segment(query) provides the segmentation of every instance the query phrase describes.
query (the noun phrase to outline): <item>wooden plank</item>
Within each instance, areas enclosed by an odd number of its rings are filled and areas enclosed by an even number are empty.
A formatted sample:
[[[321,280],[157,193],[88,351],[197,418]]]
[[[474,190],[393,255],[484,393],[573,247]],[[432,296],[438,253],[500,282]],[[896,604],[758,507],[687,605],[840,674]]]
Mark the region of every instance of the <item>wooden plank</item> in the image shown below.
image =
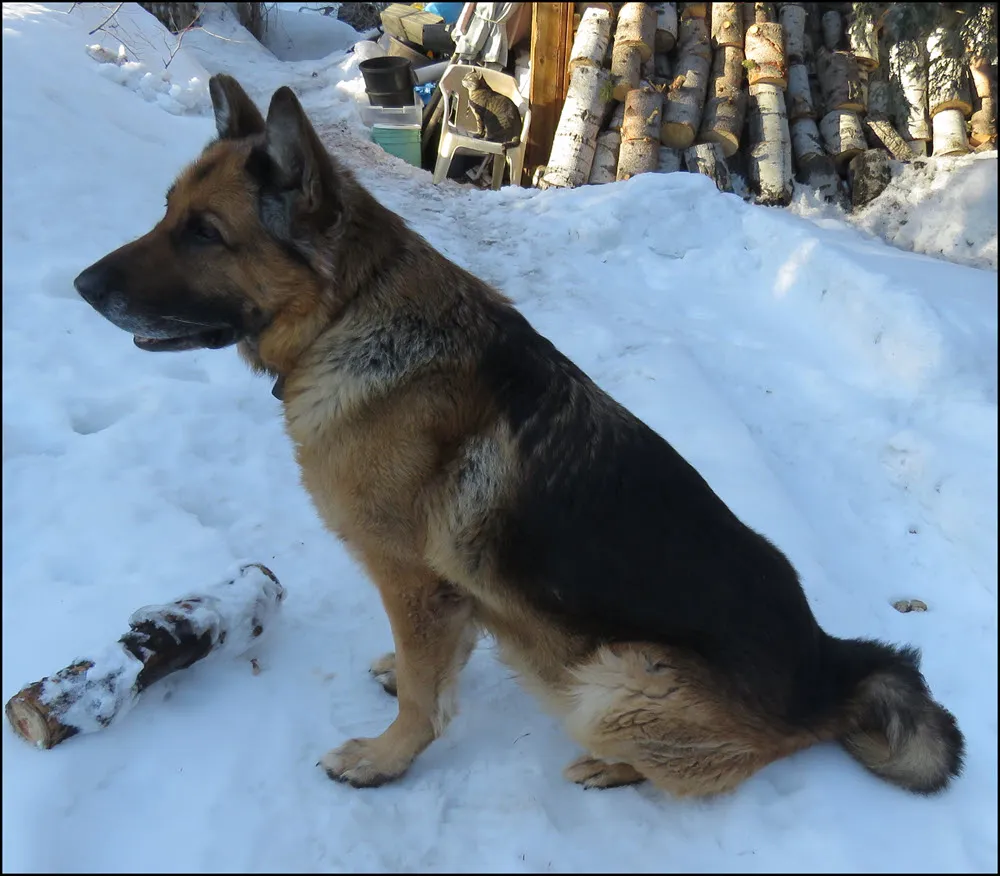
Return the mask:
[[[569,58],[572,46],[574,17],[574,4],[566,2],[532,4],[531,61],[529,99],[532,110],[532,119],[524,165],[525,175],[529,182],[537,167],[547,162],[569,83]]]

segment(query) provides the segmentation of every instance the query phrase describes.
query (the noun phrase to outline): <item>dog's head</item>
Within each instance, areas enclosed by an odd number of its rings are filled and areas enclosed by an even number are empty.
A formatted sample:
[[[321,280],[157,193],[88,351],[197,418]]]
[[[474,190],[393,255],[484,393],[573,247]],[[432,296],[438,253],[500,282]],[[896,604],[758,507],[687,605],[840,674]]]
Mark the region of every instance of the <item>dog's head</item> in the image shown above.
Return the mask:
[[[234,78],[217,74],[209,83],[219,138],[207,146],[199,158],[181,173],[168,193],[165,215],[151,231],[86,268],[74,281],[79,294],[113,324],[133,334],[136,346],[151,351],[221,348],[244,340],[256,346],[263,332],[285,322],[284,335],[290,332],[288,323],[308,314],[311,320],[323,319],[333,268],[327,248],[319,244],[335,236],[342,217],[342,180],[293,92],[285,86],[274,93],[266,120]]]

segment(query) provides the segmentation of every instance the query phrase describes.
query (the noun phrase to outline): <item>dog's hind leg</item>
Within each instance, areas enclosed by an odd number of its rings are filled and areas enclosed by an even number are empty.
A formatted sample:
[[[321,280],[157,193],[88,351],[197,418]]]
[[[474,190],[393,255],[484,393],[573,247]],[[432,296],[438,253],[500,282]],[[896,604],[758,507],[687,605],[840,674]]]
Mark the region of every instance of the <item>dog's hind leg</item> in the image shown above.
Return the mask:
[[[630,778],[631,772],[676,796],[701,796],[730,791],[766,764],[817,741],[816,735],[794,731],[748,710],[743,704],[727,696],[710,669],[697,658],[659,646],[636,644],[601,648],[590,660],[575,669],[566,724],[571,735],[592,754],[589,762],[605,761],[605,769],[590,776],[582,758],[567,767],[567,777],[586,786],[613,786],[615,778]]]
[[[456,710],[456,688],[458,675],[476,641],[476,629],[472,622],[471,604],[465,595],[424,567],[380,558],[373,562],[365,557],[368,570],[378,587],[389,618],[396,647],[394,665],[399,711],[397,717],[384,733],[375,738],[353,739],[326,754],[320,762],[330,777],[359,787],[380,785],[403,774],[417,755],[442,733]]]

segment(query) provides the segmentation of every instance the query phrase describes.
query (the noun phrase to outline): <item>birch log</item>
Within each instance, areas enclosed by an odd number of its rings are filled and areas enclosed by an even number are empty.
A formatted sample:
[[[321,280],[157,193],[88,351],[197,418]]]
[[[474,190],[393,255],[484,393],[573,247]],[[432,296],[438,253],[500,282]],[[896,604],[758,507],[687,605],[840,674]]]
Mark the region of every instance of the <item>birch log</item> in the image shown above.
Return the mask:
[[[868,113],[881,117],[888,117],[891,113],[892,108],[891,95],[891,87],[886,79],[872,79],[869,83],[867,106]]]
[[[668,53],[658,52],[654,56],[654,82],[661,84],[666,84],[670,83],[672,67]]]
[[[676,77],[666,94],[660,138],[663,144],[672,148],[685,149],[693,143],[699,128],[707,91],[711,53],[708,30],[704,19],[688,18],[681,21],[679,54],[676,66]]]
[[[769,2],[744,2],[739,4],[742,9],[744,28],[744,32],[753,24],[757,23],[778,22],[775,3]]]
[[[711,42],[713,49],[725,47],[734,47],[742,49],[744,45],[744,33],[742,16],[738,3],[727,3],[713,2],[711,6]]]
[[[640,51],[636,46],[619,45],[616,39],[613,47],[612,54],[611,71],[613,86],[613,99],[623,102],[629,92],[639,86],[641,79],[642,56]]]
[[[612,13],[603,7],[587,7],[582,17],[573,44],[569,63],[570,71],[579,65],[602,66],[607,53],[611,34],[612,22]]]
[[[789,121],[801,118],[816,118],[816,111],[812,101],[812,94],[807,66],[801,63],[794,63],[788,67],[788,83],[786,97],[787,112]]]
[[[749,182],[759,204],[784,206],[790,203],[793,190],[793,173],[790,134],[785,110],[784,95],[781,87],[770,84],[762,84],[750,87],[749,111],[750,145],[748,168]]]
[[[600,134],[597,139],[594,159],[588,183],[593,185],[610,183],[616,181],[616,175],[621,138],[618,131],[609,130]]]
[[[970,148],[966,132],[966,123],[964,115],[960,109],[955,108],[940,110],[932,118],[933,137],[933,156],[944,156],[965,154],[969,152]]]
[[[662,112],[663,96],[661,92],[651,87],[630,90],[624,104],[624,113],[620,131],[622,141],[637,139],[659,139]]]
[[[893,109],[899,131],[906,141],[931,140],[927,109],[928,62],[925,46],[920,42],[912,40],[898,40],[889,47],[890,67],[889,79],[898,103]]]
[[[706,2],[685,2],[681,4],[681,14],[682,18],[691,18],[706,19],[708,14],[708,8],[710,4]]]
[[[867,148],[863,127],[859,116],[855,112],[848,110],[833,110],[823,117],[819,126],[827,151],[839,167]]]
[[[739,47],[723,47],[716,50],[708,90],[708,98],[698,139],[702,142],[718,144],[727,159],[738,151],[745,119],[747,94],[743,86],[744,79],[743,52]]]
[[[878,33],[877,26],[874,16],[859,7],[869,4],[853,3],[854,8],[850,16],[847,30],[850,49],[861,69],[867,71],[871,71],[879,67]]]
[[[809,118],[800,118],[790,123],[790,132],[792,143],[792,151],[795,164],[795,178],[801,183],[817,189],[827,201],[840,201],[840,179],[832,158],[826,152],[816,122]]]
[[[660,146],[658,154],[658,163],[657,172],[664,173],[680,172],[683,153],[680,150],[664,146]]]
[[[986,146],[997,139],[996,119],[996,106],[994,92],[993,81],[988,63],[983,58],[973,58],[970,64],[970,70],[977,95],[980,101],[980,108],[974,112],[971,118],[971,129],[970,140],[976,148]]]
[[[618,13],[615,35],[615,46],[638,48],[642,62],[647,61],[652,55],[654,49],[657,19],[656,11],[651,4],[642,2],[623,4]]]
[[[931,33],[927,40],[928,64],[928,106],[932,120],[939,111],[955,109],[960,110],[965,118],[972,113],[971,97],[966,80],[966,68],[961,58],[948,51],[949,35],[945,28],[940,28]]]
[[[658,139],[641,138],[633,140],[622,140],[619,154],[616,179],[620,181],[629,179],[636,175],[656,171],[658,166],[660,145]]]
[[[818,78],[823,95],[824,111],[828,113],[837,110],[847,110],[855,112],[863,112],[865,108],[863,85],[857,61],[849,52],[831,52],[821,48],[816,57],[816,65]]]
[[[831,52],[838,50],[842,47],[843,35],[843,29],[842,18],[839,12],[833,10],[825,11],[822,17],[822,30],[824,47]]]
[[[719,145],[715,143],[701,143],[688,148],[684,153],[685,164],[689,172],[695,172],[707,176],[714,181],[719,191],[731,193],[733,189],[728,168]]]
[[[792,3],[783,3],[779,13],[779,20],[784,30],[785,46],[785,57],[788,65],[805,63],[806,57],[805,27],[806,11],[803,6]]]
[[[678,27],[677,8],[676,3],[672,2],[656,3],[656,31],[654,41],[655,52],[667,53],[673,50],[677,42]]]
[[[780,23],[766,22],[754,24],[746,30],[745,49],[748,71],[748,82],[751,87],[758,85],[773,85],[783,89],[787,87],[787,69],[785,59],[783,29]]]
[[[112,724],[133,708],[146,688],[172,673],[216,653],[242,654],[272,622],[285,591],[269,569],[259,564],[244,566],[234,578],[166,605],[153,605],[138,609],[129,620],[130,631],[90,659],[80,659],[55,674],[23,688],[6,703],[5,713],[15,731],[25,740],[46,750],[77,734],[95,732]]]
[[[884,146],[892,156],[898,160],[905,161],[913,160],[916,156],[911,148],[894,128],[888,118],[883,114],[877,114],[869,113],[864,120],[865,127],[872,136],[874,140]]]
[[[546,171],[540,180],[543,187],[577,187],[587,182],[591,172],[599,127],[606,105],[610,99],[610,85],[609,74],[602,67],[580,66],[572,71],[566,98],[554,138]]]

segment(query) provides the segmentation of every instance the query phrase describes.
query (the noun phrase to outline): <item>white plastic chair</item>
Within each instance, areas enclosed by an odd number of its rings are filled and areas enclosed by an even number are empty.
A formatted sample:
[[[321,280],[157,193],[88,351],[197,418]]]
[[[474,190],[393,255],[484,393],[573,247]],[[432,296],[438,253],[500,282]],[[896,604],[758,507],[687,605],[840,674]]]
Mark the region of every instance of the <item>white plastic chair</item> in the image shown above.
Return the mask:
[[[519,92],[515,79],[507,74],[481,67],[459,64],[447,68],[440,81],[443,105],[442,127],[433,177],[435,185],[446,178],[452,159],[458,151],[494,156],[492,180],[492,190],[501,189],[504,166],[502,144],[489,142],[472,136],[468,132],[476,129],[476,123],[469,106],[468,94],[462,83],[463,77],[471,70],[478,70],[490,88],[514,101],[522,117],[522,128],[518,145],[507,150],[506,163],[510,168],[510,178],[513,186],[520,183],[531,117],[531,111],[528,99]]]

